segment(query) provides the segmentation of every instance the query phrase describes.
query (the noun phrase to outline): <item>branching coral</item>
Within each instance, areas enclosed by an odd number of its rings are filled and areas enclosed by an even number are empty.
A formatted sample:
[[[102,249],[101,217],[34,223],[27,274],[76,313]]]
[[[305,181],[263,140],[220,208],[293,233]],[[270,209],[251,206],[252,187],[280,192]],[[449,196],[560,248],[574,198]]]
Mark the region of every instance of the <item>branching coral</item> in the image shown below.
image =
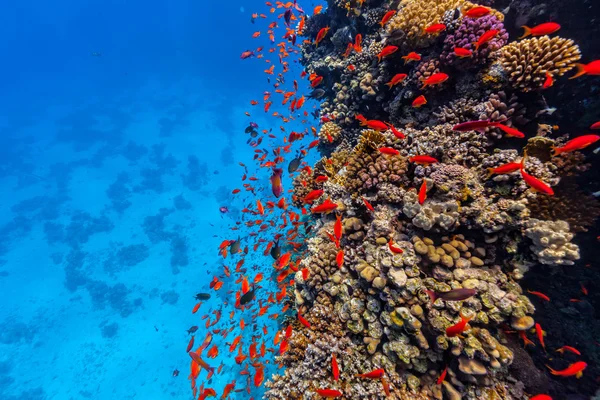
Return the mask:
[[[571,39],[543,36],[511,43],[500,49],[499,63],[503,68],[510,82],[513,87],[525,92],[541,88],[547,78],[547,73],[556,78],[573,69],[581,57],[579,48]]]

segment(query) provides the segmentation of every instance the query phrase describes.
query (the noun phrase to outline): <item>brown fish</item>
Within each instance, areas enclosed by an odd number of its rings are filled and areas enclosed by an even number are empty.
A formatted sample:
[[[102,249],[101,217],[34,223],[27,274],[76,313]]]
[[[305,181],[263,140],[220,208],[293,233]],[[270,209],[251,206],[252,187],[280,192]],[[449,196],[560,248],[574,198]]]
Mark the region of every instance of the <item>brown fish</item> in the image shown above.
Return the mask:
[[[474,289],[461,288],[459,289],[454,289],[447,292],[436,292],[429,290],[424,290],[429,296],[431,298],[432,304],[439,298],[445,301],[459,301],[467,299],[471,297],[478,292]]]

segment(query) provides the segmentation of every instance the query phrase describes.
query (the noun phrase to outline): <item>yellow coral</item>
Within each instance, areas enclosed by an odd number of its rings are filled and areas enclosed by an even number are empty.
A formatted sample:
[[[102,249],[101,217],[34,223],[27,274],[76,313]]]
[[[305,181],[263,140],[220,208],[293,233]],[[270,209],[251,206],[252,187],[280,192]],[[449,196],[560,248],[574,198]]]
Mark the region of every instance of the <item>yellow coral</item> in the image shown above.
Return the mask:
[[[425,32],[425,28],[437,23],[441,23],[443,15],[447,11],[461,7],[465,2],[465,0],[410,0],[401,2],[397,14],[391,19],[387,25],[387,32],[390,33],[396,30],[401,30],[405,32],[409,45],[415,45],[421,47],[429,45],[437,36]]]
[[[333,122],[327,122],[323,124],[318,134],[320,142],[326,144],[332,143],[338,140],[341,134],[342,128],[338,125]]]
[[[572,40],[559,37],[542,36],[535,38],[527,39],[511,43],[500,50],[500,57],[498,61],[505,71],[512,86],[525,92],[541,88],[547,78],[547,73],[555,78],[563,75],[574,67],[581,57],[579,48]]]

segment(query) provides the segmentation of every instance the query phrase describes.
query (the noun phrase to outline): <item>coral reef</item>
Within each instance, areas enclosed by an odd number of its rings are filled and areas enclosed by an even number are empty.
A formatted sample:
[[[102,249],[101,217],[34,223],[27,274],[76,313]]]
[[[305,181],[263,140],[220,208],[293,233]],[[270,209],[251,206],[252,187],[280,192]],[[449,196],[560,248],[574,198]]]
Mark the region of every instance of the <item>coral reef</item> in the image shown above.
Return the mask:
[[[600,208],[577,184],[575,178],[590,167],[581,151],[556,155],[553,149],[567,142],[547,118],[552,112],[539,91],[550,75],[555,81],[573,68],[582,56],[573,40],[559,37],[539,36],[510,43],[503,13],[492,8],[479,18],[465,14],[478,5],[464,0],[402,0],[394,10],[379,2],[331,1],[326,13],[308,17],[305,32],[312,40],[323,26],[333,27],[332,39],[316,48],[303,42],[301,62],[307,73],[320,74],[328,84],[312,96],[320,101],[320,117],[325,117],[318,134],[322,157],[311,170],[298,172],[293,181],[294,205],[306,208],[305,196],[315,190],[324,191],[313,206],[332,205],[337,216],[313,212],[310,236],[293,276],[293,304],[309,325],[288,316],[283,327],[294,327],[288,348],[277,360],[288,369],[268,381],[266,398],[317,398],[316,389],[328,387],[343,390],[343,398],[382,398],[382,382],[359,378],[355,375],[378,368],[384,369],[391,398],[466,399],[523,399],[532,390],[511,373],[510,364],[523,354],[509,345],[506,332],[512,329],[526,334],[535,324],[535,308],[519,284],[529,269],[573,265],[581,256],[573,234],[593,225]],[[339,382],[331,380],[330,367],[333,354],[343,366]],[[455,47],[472,51],[471,57],[457,58]],[[347,44],[362,35],[362,52]],[[586,205],[572,213],[577,198],[587,198]],[[396,11],[386,25],[378,23],[388,11]],[[407,74],[399,84],[388,84],[398,73]],[[446,366],[447,378],[437,384],[437,378]],[[412,103],[422,94],[426,97],[426,104]],[[422,82],[440,80],[429,87]],[[532,360],[518,360],[519,367]],[[324,174],[327,182],[316,182]]]

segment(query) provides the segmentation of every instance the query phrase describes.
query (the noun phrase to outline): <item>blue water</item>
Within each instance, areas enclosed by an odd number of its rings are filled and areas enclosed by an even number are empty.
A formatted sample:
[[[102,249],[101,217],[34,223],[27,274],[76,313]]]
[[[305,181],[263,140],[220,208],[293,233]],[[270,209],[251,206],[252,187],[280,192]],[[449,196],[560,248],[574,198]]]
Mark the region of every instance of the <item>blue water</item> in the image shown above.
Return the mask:
[[[148,1],[41,1],[4,2],[0,8],[0,89],[0,184],[3,195],[0,210],[0,399],[191,399],[187,328],[198,324],[195,349],[206,336],[204,315],[222,309],[222,323],[210,329],[236,327],[226,338],[214,335],[221,354],[209,363],[216,367],[223,364],[223,372],[205,383],[206,371],[202,371],[198,383],[216,389],[219,398],[224,385],[237,378],[236,389],[245,389],[247,376],[241,376],[225,344],[239,334],[239,318],[245,318],[244,353],[254,333],[271,348],[278,321],[265,317],[253,328],[251,312],[230,314],[239,285],[228,279],[218,293],[207,288],[214,275],[222,276],[224,263],[233,269],[241,255],[223,260],[216,251],[222,240],[240,238],[251,249],[244,266],[270,272],[273,259],[262,255],[266,242],[255,253],[251,250],[257,238],[248,237],[249,229],[231,230],[242,217],[240,210],[258,199],[275,200],[269,189],[269,169],[257,168],[245,129],[250,120],[278,135],[277,145],[284,144],[278,122],[263,113],[260,105],[251,110],[250,99],[260,99],[267,87],[264,60],[240,60],[240,52],[267,44],[264,33],[271,19],[250,23],[251,12],[267,12],[263,2]],[[248,164],[248,175],[257,175],[256,197],[242,189],[241,177],[245,170],[237,162]],[[197,292],[213,293],[197,314],[191,314]],[[278,288],[267,281],[257,299],[264,299]],[[300,131],[306,128],[297,121],[287,125],[285,136],[293,129]],[[269,241],[276,230],[271,229],[260,236]],[[255,30],[264,31],[261,39],[250,38]],[[250,398],[245,390],[231,397]],[[229,206],[228,214],[219,213],[219,206]],[[280,305],[273,305],[266,315],[276,313]],[[252,395],[259,398],[262,389],[252,388]],[[267,138],[259,148],[273,148]],[[292,187],[286,172],[285,191]],[[236,196],[230,193],[235,187],[243,190]],[[273,357],[269,351],[262,362]],[[266,375],[274,371],[269,363]],[[261,333],[266,324],[269,335]]]

